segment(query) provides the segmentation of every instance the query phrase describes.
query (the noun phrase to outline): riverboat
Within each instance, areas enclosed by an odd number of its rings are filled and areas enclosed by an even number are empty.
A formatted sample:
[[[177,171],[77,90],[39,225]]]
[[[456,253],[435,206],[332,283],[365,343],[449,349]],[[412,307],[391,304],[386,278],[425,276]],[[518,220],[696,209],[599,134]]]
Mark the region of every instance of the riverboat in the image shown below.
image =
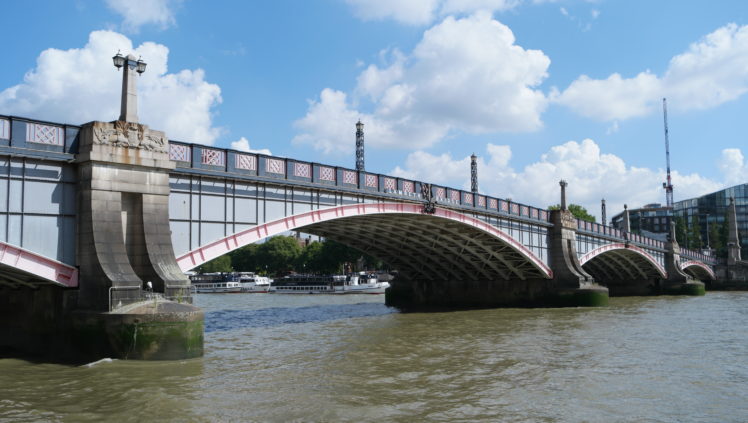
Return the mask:
[[[289,294],[383,294],[388,287],[390,286],[388,282],[382,282],[378,280],[376,274],[364,272],[359,272],[346,275],[312,275],[300,274],[290,275],[277,280],[272,283],[269,289],[268,293]]]
[[[238,272],[238,280],[241,285],[241,292],[248,293],[267,293],[270,287],[272,280],[267,277],[258,275],[252,272]]]
[[[196,274],[190,276],[192,293],[237,293],[242,291],[241,283],[237,280],[236,276],[230,273],[208,273],[204,274]]]

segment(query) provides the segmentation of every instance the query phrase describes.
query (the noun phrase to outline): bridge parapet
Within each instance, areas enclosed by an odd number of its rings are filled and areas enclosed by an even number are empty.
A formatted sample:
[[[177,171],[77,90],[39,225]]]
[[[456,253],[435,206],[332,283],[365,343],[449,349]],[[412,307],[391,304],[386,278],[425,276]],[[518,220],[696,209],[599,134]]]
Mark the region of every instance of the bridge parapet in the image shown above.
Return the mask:
[[[680,251],[680,257],[689,260],[702,262],[706,264],[714,266],[714,265],[718,264],[718,260],[712,251],[708,253],[701,252],[699,251],[681,248]]]
[[[170,158],[177,163],[174,172],[216,176],[297,186],[324,188],[405,201],[426,202],[422,194],[424,183],[410,179],[312,162],[255,153],[250,153],[176,141],[170,141]],[[550,215],[547,210],[507,200],[443,186],[430,185],[431,195],[437,205],[469,212],[478,212],[496,215],[512,216],[520,219],[541,222],[547,225],[550,221]]]

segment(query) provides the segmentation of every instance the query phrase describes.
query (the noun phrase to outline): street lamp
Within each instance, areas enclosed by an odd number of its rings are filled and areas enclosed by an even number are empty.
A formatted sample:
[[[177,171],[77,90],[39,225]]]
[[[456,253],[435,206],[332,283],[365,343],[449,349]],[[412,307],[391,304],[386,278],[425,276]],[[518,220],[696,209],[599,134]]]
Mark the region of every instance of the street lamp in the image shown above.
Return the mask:
[[[123,76],[120,120],[121,121],[138,123],[137,108],[137,81],[134,73],[141,74],[146,70],[146,64],[140,57],[136,60],[135,56],[131,54],[125,57],[118,51],[116,55],[112,57],[113,63],[118,70],[124,68]]]
[[[116,55],[112,57],[114,64],[114,66],[118,68],[118,70],[124,66],[125,62],[125,58],[121,55],[119,51],[118,51]]]
[[[710,249],[710,245],[709,222],[709,215],[707,212],[706,217],[706,236],[706,249],[708,250]]]

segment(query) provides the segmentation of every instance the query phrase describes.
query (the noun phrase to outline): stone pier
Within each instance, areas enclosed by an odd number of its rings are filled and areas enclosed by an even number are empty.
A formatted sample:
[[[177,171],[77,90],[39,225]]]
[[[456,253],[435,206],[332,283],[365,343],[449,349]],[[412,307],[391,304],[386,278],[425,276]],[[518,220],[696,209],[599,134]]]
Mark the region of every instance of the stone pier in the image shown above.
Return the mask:
[[[72,315],[73,337],[87,353],[132,358],[157,359],[189,358],[202,355],[203,312],[192,305],[189,280],[180,270],[176,262],[171,242],[168,217],[169,171],[175,167],[168,157],[168,143],[164,133],[150,129],[145,125],[130,122],[116,121],[111,123],[93,122],[84,125],[80,133],[78,162],[79,182],[78,262],[80,267],[80,286],[77,309]]]

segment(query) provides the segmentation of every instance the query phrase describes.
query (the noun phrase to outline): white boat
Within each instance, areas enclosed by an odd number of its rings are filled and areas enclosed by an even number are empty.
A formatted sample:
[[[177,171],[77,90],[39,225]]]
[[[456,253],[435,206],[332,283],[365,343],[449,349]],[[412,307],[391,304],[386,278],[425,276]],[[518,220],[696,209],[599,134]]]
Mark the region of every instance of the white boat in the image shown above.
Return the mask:
[[[303,275],[299,274],[287,276],[272,283],[269,289],[268,293],[291,294],[383,294],[390,285],[388,282],[380,282],[374,273],[360,272],[358,273],[343,275]]]
[[[207,273],[205,274],[190,275],[191,285],[191,292],[196,293],[236,293],[241,292],[241,285],[231,273]]]
[[[240,282],[230,281],[225,282],[203,283],[192,283],[192,292],[197,293],[235,293],[242,292],[242,288]]]
[[[270,287],[272,280],[267,277],[258,275],[252,272],[238,272],[238,279],[241,286],[241,292],[250,293],[267,293]]]

